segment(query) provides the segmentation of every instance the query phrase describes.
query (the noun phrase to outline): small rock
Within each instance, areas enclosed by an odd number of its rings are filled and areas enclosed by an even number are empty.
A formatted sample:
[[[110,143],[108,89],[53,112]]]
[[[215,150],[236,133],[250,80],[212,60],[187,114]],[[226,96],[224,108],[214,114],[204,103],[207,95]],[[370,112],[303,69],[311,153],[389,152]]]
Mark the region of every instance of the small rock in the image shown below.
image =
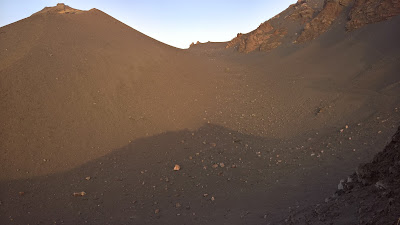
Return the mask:
[[[160,212],[160,209],[155,209],[154,213],[157,214]]]
[[[234,163],[231,167],[232,168],[236,168],[237,167]]]
[[[396,176],[399,172],[395,167],[391,166],[390,168],[389,166],[389,173],[391,174],[395,174]]]
[[[204,197],[207,197],[209,195],[207,194],[203,194]]]
[[[214,164],[212,167],[213,169],[214,167],[214,169],[218,167],[218,164]]]
[[[19,192],[19,195],[22,196],[26,193],[24,192]]]
[[[175,207],[178,208],[182,207],[181,206],[181,204],[180,203],[176,203]]]
[[[222,169],[223,168],[225,167],[224,163],[220,163],[219,165]]]
[[[381,189],[386,189],[387,188],[385,184],[381,181],[377,181],[379,182],[376,182],[375,187]]]
[[[90,176],[87,176],[85,179],[89,181],[91,178]]]
[[[174,167],[174,171],[179,171],[181,169],[180,165],[176,164]]]
[[[342,179],[338,185],[338,190],[343,190],[344,188]]]
[[[85,193],[87,192],[81,191],[83,192],[74,192],[73,195],[75,197],[81,197],[87,194]]]
[[[211,201],[215,201],[215,197],[213,195],[211,198]]]

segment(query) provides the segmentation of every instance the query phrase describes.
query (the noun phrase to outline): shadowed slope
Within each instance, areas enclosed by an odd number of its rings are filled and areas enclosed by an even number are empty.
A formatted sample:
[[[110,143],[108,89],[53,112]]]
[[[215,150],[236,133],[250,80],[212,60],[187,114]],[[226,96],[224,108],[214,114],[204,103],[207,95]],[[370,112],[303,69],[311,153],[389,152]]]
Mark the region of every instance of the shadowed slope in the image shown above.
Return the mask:
[[[394,134],[390,143],[386,146],[384,150],[375,155],[374,159],[369,163],[363,164],[358,167],[356,172],[339,182],[338,189],[334,195],[325,199],[325,202],[319,204],[306,210],[293,213],[286,221],[286,224],[316,224],[320,225],[327,224],[398,224],[400,220],[399,216],[400,202],[400,126],[398,131]]]

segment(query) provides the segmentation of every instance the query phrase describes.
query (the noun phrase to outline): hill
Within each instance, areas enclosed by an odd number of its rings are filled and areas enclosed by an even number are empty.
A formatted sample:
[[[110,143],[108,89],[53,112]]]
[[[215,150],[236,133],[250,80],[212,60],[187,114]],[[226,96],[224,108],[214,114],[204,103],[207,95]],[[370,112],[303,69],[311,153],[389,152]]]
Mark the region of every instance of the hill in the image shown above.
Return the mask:
[[[61,5],[51,8],[47,8],[21,21],[1,28],[0,43],[1,115],[0,147],[4,152],[1,157],[1,178],[17,178],[45,174],[67,169],[107,153],[112,149],[125,145],[131,140],[164,131],[195,127],[203,122],[198,120],[209,105],[210,97],[214,91],[207,81],[214,69],[202,60],[152,39],[96,9],[83,12]],[[40,165],[45,158],[49,162],[46,167]],[[25,171],[29,169],[29,174],[15,172],[17,169]],[[81,12],[75,14],[66,12]],[[205,73],[199,71],[211,71]]]

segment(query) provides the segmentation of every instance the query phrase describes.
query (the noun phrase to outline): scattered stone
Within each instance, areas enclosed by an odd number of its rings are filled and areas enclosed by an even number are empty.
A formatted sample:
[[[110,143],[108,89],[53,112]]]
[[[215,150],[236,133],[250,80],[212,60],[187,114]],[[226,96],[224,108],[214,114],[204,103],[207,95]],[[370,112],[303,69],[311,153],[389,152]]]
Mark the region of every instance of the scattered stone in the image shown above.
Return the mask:
[[[214,168],[214,169],[218,167],[218,164],[214,164],[213,166],[212,164],[212,168]]]
[[[344,189],[343,182],[344,184],[344,180],[341,180],[339,184],[338,185],[338,190],[343,190]]]
[[[347,183],[349,183],[353,182],[353,179],[350,177],[347,178]]]
[[[223,168],[225,167],[224,163],[220,163],[219,165],[222,169]]]
[[[203,194],[204,197],[207,197],[209,195],[207,194]]]
[[[215,201],[215,197],[213,195],[211,198],[211,201]]]
[[[160,209],[155,209],[154,213],[157,214],[160,212]]]
[[[89,176],[88,176],[84,179],[88,181],[92,178]]]
[[[386,185],[381,181],[377,181],[379,182],[376,182],[375,187],[379,189],[387,189]]]
[[[237,168],[237,167],[234,163],[233,165],[232,163],[231,168]]]
[[[20,197],[21,196],[25,195],[25,192],[19,192]]]
[[[174,171],[179,171],[181,169],[180,165],[176,164],[174,167]]]
[[[75,197],[81,197],[86,195],[86,192],[82,191],[83,192],[74,192],[73,195]]]
[[[176,203],[175,206],[176,208],[180,208],[181,206],[181,204],[180,203]]]

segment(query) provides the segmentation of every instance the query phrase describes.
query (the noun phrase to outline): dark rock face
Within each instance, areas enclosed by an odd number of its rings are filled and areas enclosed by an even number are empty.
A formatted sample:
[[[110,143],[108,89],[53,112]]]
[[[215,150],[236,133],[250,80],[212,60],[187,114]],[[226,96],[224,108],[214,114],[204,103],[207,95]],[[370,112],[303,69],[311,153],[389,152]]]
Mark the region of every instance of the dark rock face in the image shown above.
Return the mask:
[[[350,22],[349,20],[346,27],[348,31],[351,31],[359,28],[367,24],[379,22],[383,21],[400,14],[400,0],[356,0],[352,9],[349,15]]]
[[[255,50],[260,47],[260,45],[267,41],[272,35],[270,31],[274,30],[273,26],[267,21],[267,22],[263,23],[255,30],[246,35],[238,34],[236,38],[235,38],[227,44],[226,48],[228,48],[236,46],[238,47],[238,51],[241,52],[248,53]]]
[[[308,1],[299,1],[295,4],[291,5],[288,9],[265,22],[261,24],[258,28],[251,32],[247,34],[242,34],[240,33],[226,45],[226,48],[236,47],[239,52],[249,53],[256,50],[261,51],[269,51],[276,48],[282,44],[282,40],[288,33],[288,27],[294,24],[303,24],[311,20],[315,10],[309,5]]]
[[[300,35],[297,40],[299,43],[308,41],[314,39],[319,36],[323,33],[326,32],[342,11],[352,0],[344,0],[338,1],[333,0],[329,0],[325,2],[323,10],[314,18],[310,22],[305,25],[304,30]]]
[[[398,212],[400,212],[400,127],[390,142],[382,152],[378,153],[370,163],[360,165],[357,169],[355,173],[348,177],[347,180],[341,180],[338,186],[338,191],[332,196],[325,199],[325,202],[309,208],[305,211],[301,211],[293,213],[286,219],[285,224],[383,224],[397,224],[400,220]]]
[[[240,33],[226,45],[226,48],[236,48],[239,52],[248,53],[254,51],[269,51],[280,46],[284,41],[289,41],[293,43],[302,43],[310,41],[318,37],[329,30],[331,26],[339,17],[348,19],[345,30],[350,31],[356,29],[368,24],[383,21],[400,14],[400,0],[300,0],[291,6],[286,10],[260,25],[257,29],[247,34]],[[300,27],[300,31],[295,31],[288,29],[296,24]],[[343,12],[345,8],[351,9],[348,15]]]
[[[289,19],[295,21],[300,21],[303,23],[310,21],[313,17],[314,11],[314,9],[307,4],[306,1],[298,1],[298,3],[293,6],[292,6],[295,10],[291,15],[287,17]]]

